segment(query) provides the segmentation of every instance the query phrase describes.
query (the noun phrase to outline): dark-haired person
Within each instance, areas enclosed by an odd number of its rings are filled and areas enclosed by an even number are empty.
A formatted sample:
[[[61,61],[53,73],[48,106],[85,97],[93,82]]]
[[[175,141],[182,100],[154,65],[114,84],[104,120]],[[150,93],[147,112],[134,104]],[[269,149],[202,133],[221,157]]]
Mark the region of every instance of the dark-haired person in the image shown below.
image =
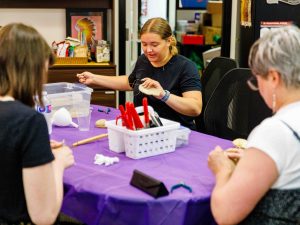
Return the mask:
[[[273,116],[266,119],[252,131],[248,139],[247,147],[236,166],[229,158],[233,156],[218,147],[209,154],[208,164],[216,178],[216,184],[211,195],[211,206],[213,214],[218,224],[269,225],[283,225],[300,224],[300,122],[300,29],[294,26],[290,26],[272,30],[265,34],[253,44],[249,56],[249,65],[254,75],[248,82],[249,86],[260,93],[266,103],[274,112]],[[254,108],[252,113],[256,113]]]
[[[136,107],[142,105],[142,99],[145,95],[139,91],[139,84],[146,88],[153,88],[157,89],[156,94],[148,97],[148,102],[161,117],[180,122],[184,126],[195,129],[194,118],[199,115],[202,109],[202,103],[201,86],[199,74],[195,64],[190,60],[179,54],[176,45],[176,40],[168,23],[165,19],[159,18],[151,18],[143,26],[140,32],[141,42],[143,53],[138,59],[134,69],[129,76],[118,76],[114,77],[110,76],[96,75],[89,72],[84,72],[77,75],[80,82],[89,85],[97,85],[116,90],[127,91],[134,90],[134,102]]]
[[[60,145],[56,141],[50,144],[47,126],[44,116],[34,110],[34,99],[36,95],[41,102],[43,85],[47,79],[47,75],[48,65],[53,62],[51,50],[41,35],[33,28],[20,23],[13,23],[2,27],[0,30],[0,178],[1,182],[0,189],[0,224],[53,224],[56,220],[61,207],[63,196],[63,171],[74,163],[74,158],[70,149]]]

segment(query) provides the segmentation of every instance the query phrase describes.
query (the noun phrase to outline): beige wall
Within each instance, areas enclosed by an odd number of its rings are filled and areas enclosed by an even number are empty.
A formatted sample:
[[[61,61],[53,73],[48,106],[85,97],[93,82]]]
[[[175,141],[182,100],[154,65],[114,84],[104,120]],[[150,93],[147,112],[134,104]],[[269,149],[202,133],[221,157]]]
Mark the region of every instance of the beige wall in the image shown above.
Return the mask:
[[[53,41],[61,41],[65,39],[66,34],[65,9],[28,9],[4,8],[6,9],[0,8],[0,26],[4,26],[6,24],[13,22],[21,22],[30,25],[34,27],[42,34],[50,45]]]

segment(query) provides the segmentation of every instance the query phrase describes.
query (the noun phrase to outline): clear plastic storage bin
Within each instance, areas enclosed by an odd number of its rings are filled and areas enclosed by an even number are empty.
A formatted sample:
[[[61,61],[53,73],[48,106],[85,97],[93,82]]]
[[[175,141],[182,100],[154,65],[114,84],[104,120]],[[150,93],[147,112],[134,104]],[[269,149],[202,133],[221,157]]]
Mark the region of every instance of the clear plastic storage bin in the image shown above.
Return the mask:
[[[88,113],[90,108],[91,94],[94,90],[82,84],[62,82],[57,83],[50,83],[44,85],[44,90],[47,91],[48,97],[51,102],[53,112],[63,107],[64,107],[71,113],[72,117],[76,117],[76,116],[79,111],[84,113],[84,112]]]

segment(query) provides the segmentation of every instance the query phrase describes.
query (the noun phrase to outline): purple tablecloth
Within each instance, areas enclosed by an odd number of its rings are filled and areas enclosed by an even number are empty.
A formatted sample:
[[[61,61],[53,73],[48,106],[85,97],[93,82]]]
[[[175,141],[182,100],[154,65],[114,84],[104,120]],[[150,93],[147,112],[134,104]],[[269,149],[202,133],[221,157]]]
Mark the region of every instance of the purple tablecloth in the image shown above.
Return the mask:
[[[127,158],[124,153],[119,154],[109,150],[107,138],[88,144],[73,148],[76,164],[65,171],[64,178],[65,195],[62,208],[62,212],[83,222],[90,225],[160,225],[208,225],[215,224],[210,211],[210,197],[214,182],[214,178],[207,166],[208,154],[217,144],[225,148],[231,146],[231,142],[229,141],[195,132],[191,132],[189,139],[189,145],[178,148],[174,152],[137,160]],[[134,187],[129,184],[134,169],[137,169],[163,182],[169,191],[173,185],[182,181],[193,188],[192,194],[182,187],[167,196],[156,199]],[[95,106],[92,115],[91,128],[90,132],[80,132],[77,128],[54,127],[51,138],[59,141],[65,139],[66,144],[70,145],[79,140],[107,132],[107,129],[94,128],[95,121],[103,118],[109,120],[113,119],[118,115],[118,111],[114,109],[108,114],[96,111],[99,107],[105,109],[105,107]],[[94,156],[98,153],[108,156],[116,156],[120,158],[119,163],[107,167],[94,164]]]

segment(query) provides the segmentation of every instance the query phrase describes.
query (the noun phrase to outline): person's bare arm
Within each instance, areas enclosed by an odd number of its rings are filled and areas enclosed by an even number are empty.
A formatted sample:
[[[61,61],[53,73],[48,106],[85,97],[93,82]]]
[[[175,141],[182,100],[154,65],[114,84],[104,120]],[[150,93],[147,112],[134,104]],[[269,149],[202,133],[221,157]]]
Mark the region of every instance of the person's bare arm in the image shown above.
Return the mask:
[[[191,116],[197,116],[201,113],[202,109],[202,95],[200,91],[189,91],[182,94],[184,96],[179,96],[171,94],[169,98],[166,102],[166,104],[176,111],[184,115]]]
[[[212,169],[216,176],[216,184],[211,197],[211,206],[214,217],[219,225],[230,224],[236,224],[241,221],[251,212],[258,202],[267,192],[278,177],[278,172],[274,161],[265,153],[257,149],[247,149],[234,170],[231,175],[230,170],[222,169],[214,170]],[[227,159],[226,154],[222,153]]]
[[[23,182],[28,211],[31,219],[35,224],[53,224],[58,215],[60,210],[63,197],[63,175],[64,169],[68,167],[74,163],[74,158],[70,149],[65,147],[55,149],[53,152],[55,156],[55,160],[53,162],[45,164],[40,166],[29,168],[23,168]]]
[[[114,90],[127,91],[133,90],[132,89],[129,84],[128,77],[127,75],[118,76],[114,76],[98,75],[91,73],[86,71],[80,74],[77,74],[79,81],[80,82],[87,85],[96,85]]]
[[[202,93],[199,91],[187,91],[182,94],[182,96],[178,96],[171,93],[169,98],[166,102],[166,104],[177,112],[188,116],[197,116],[201,113],[202,107]],[[145,78],[141,80],[144,82],[141,85],[146,88],[154,88],[158,90],[159,91],[155,92],[159,94],[153,96],[159,99],[162,99],[165,94],[165,91],[161,86],[159,82],[150,78]]]

